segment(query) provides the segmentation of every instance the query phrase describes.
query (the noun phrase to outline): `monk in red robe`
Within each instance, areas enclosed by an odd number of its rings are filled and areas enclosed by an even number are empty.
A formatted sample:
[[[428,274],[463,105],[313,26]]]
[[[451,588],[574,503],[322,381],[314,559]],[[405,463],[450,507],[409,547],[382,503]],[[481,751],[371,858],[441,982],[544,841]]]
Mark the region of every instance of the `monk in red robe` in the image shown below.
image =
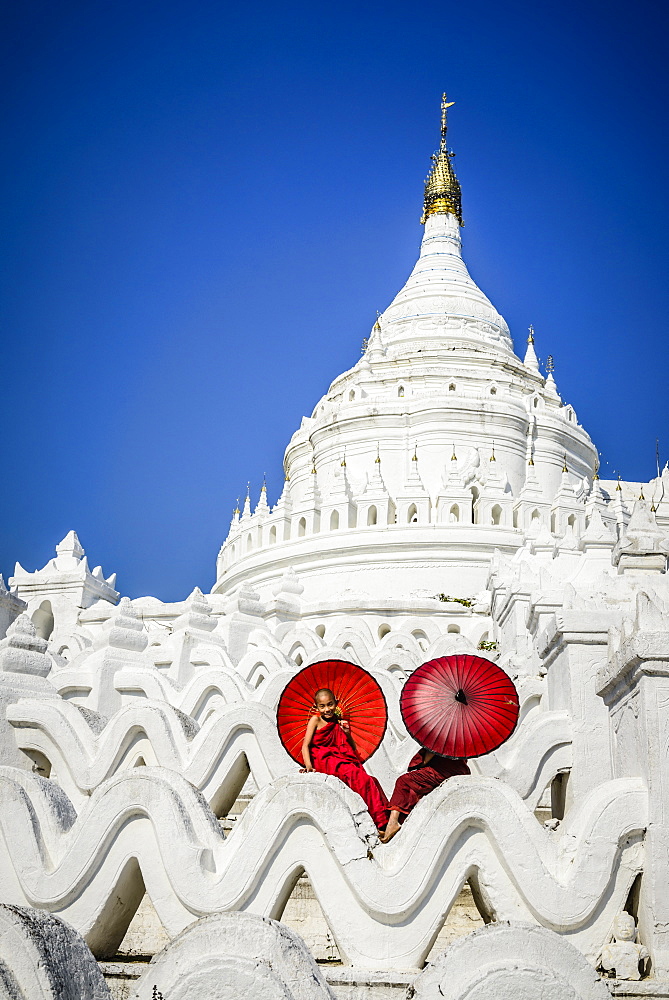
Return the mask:
[[[378,830],[382,831],[386,825],[389,807],[388,800],[378,780],[366,772],[358,755],[348,722],[337,715],[337,700],[330,689],[320,689],[315,696],[316,714],[309,720],[302,748],[305,772],[315,771],[336,776],[362,797]]]
[[[385,831],[380,838],[383,843],[387,843],[401,828],[401,824],[420,799],[452,776],[470,774],[470,770],[465,759],[449,758],[440,756],[422,748],[410,761],[408,771],[397,779],[390,802],[390,813]]]

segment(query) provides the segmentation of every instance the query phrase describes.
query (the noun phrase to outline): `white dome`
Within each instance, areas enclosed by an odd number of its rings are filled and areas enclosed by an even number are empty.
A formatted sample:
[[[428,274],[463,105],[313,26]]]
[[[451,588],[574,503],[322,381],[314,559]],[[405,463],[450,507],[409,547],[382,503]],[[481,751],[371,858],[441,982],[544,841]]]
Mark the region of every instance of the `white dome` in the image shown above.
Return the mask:
[[[524,362],[515,355],[507,323],[470,276],[461,255],[461,192],[446,142],[448,101],[442,99],[441,143],[425,183],[423,222],[425,226],[419,258],[407,281],[374,325],[363,355],[351,369],[336,378],[309,418],[305,416],[285,451],[286,484],[278,503],[270,509],[264,489],[253,514],[248,497],[241,515],[237,510],[218,558],[215,592],[227,594],[250,582],[263,599],[281,595],[286,572],[296,572],[304,588],[303,601],[333,610],[358,599],[364,607],[443,593],[470,596],[483,589],[494,550],[513,554],[529,536],[575,535],[585,527],[586,503],[598,454],[571,407],[563,406],[552,375],[541,376],[531,337]]]
[[[337,379],[293,436],[285,452],[286,484],[279,502],[270,510],[264,491],[254,514],[248,501],[241,516],[237,512],[218,558],[216,593],[230,593],[242,583],[251,583],[263,598],[270,597],[287,570],[293,567],[305,589],[304,600],[334,605],[346,591],[367,603],[441,592],[470,595],[483,588],[494,549],[512,554],[523,542],[526,533],[585,521],[584,482],[593,472],[597,453],[571,408],[563,406],[552,378],[543,379],[531,347],[525,364],[514,354],[507,324],[470,277],[461,256],[460,229],[455,215],[443,210],[427,217],[420,257],[404,287],[375,324],[363,357]]]
[[[423,349],[437,350],[450,348],[459,343],[475,343],[480,340],[512,352],[513,346],[506,321],[470,277],[461,255],[460,227],[455,216],[449,213],[432,214],[427,220],[419,258],[407,282],[381,317],[384,340],[389,356],[396,357]]]

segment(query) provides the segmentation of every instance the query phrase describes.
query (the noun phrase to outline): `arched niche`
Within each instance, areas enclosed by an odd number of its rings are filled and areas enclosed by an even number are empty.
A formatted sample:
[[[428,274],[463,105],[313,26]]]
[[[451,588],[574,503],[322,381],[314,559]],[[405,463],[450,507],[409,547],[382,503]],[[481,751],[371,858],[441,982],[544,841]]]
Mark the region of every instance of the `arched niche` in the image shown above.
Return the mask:
[[[34,612],[32,616],[32,621],[40,637],[46,640],[50,638],[54,628],[54,617],[51,602],[45,599]]]

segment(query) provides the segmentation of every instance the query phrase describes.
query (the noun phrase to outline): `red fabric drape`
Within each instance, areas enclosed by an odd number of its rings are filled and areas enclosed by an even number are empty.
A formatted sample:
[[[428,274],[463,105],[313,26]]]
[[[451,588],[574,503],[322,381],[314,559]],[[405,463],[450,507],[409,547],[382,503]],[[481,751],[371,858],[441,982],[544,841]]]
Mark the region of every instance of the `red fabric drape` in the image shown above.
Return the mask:
[[[455,775],[462,775],[471,773],[466,761],[462,759],[450,759],[437,755],[432,756],[428,763],[424,764],[424,750],[413,757],[410,763],[408,772],[398,777],[390,802],[390,809],[399,811],[403,815],[408,814],[422,797],[438,787],[442,782]]]
[[[372,819],[378,828],[382,828],[386,825],[389,806],[387,798],[377,779],[366,772],[359,758],[351,746],[338,721],[334,721],[315,731],[310,748],[311,759],[316,771],[336,776],[362,797],[366,804]]]

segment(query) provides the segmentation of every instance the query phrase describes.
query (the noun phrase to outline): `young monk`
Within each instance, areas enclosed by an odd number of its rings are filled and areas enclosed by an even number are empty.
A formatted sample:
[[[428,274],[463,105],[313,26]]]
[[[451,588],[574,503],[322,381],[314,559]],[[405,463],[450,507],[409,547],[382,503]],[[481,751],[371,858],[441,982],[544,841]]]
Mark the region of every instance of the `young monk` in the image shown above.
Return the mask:
[[[390,803],[390,813],[385,832],[379,837],[383,843],[387,843],[401,828],[401,824],[420,799],[452,776],[470,774],[470,770],[465,759],[443,757],[422,748],[410,761],[408,771],[397,779]]]
[[[323,688],[316,692],[314,701],[317,714],[310,718],[302,746],[302,754],[305,766],[302,771],[307,773],[315,771],[336,776],[362,797],[379,832],[385,829],[389,806],[387,798],[377,779],[367,774],[361,762],[347,721],[337,716],[337,701],[331,689]]]

